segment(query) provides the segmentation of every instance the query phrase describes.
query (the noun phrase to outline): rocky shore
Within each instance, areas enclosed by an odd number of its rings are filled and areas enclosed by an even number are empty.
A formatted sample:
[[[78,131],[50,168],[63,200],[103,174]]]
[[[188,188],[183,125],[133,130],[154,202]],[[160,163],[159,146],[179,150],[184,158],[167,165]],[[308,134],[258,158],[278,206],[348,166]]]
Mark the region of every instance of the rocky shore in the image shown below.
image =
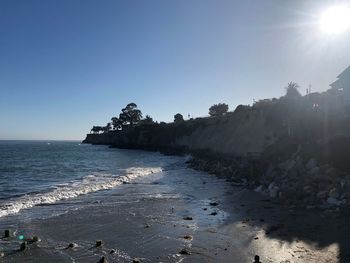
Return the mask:
[[[328,164],[321,164],[314,157],[308,160],[304,160],[298,155],[293,156],[285,161],[272,164],[266,164],[261,159],[249,158],[212,158],[195,155],[188,161],[188,165],[192,168],[214,174],[234,184],[250,188],[268,197],[276,199],[291,209],[298,208],[314,209],[316,208],[328,211],[333,210],[340,210],[350,205],[350,175],[335,168]]]
[[[347,170],[347,161],[333,153],[328,152],[326,157],[324,148],[334,148],[347,157],[348,148],[344,142],[343,147],[327,144],[311,145],[293,143],[292,147],[287,143],[282,141],[275,144],[261,153],[253,153],[242,155],[237,155],[215,152],[210,149],[204,150],[197,150],[170,144],[164,145],[135,143],[131,144],[125,143],[121,144],[110,142],[111,134],[94,135],[99,140],[95,141],[84,141],[87,143],[106,144],[116,148],[139,149],[151,151],[158,151],[167,155],[190,155],[191,157],[188,161],[188,166],[197,170],[204,171],[225,179],[235,185],[247,187],[269,197],[277,200],[291,210],[298,208],[313,209],[320,209],[326,212],[342,211],[350,205],[350,174]]]

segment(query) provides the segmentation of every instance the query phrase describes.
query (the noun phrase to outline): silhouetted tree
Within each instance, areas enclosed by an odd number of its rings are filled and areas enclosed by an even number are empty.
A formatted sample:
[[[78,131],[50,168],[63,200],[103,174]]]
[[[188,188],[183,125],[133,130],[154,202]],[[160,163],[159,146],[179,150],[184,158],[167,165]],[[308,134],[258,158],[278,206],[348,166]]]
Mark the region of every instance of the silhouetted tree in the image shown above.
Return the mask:
[[[111,130],[112,126],[110,122],[109,122],[105,125],[107,126],[102,127],[102,129],[100,129],[104,132],[102,133],[107,133]]]
[[[139,122],[142,124],[153,124],[154,122],[152,117],[148,115],[146,115],[146,117],[142,120]]]
[[[103,127],[99,126],[93,126],[93,128],[91,130],[92,133],[96,134],[101,132],[102,130],[103,132]]]
[[[300,98],[301,96],[300,92],[298,91],[299,85],[297,83],[293,82],[289,82],[287,85],[286,90],[286,95],[284,95],[288,98]]]
[[[174,115],[174,121],[175,123],[179,123],[184,121],[183,115],[179,113],[178,113]]]
[[[225,114],[226,112],[227,114],[228,109],[228,105],[224,103],[218,103],[220,104],[215,104],[210,107],[209,110],[209,115],[212,116],[221,116]]]
[[[132,128],[134,124],[141,120],[142,116],[142,112],[138,109],[137,110],[137,105],[134,103],[129,103],[126,107],[122,109],[122,113],[119,116],[119,118],[123,124],[130,124],[130,125]]]
[[[120,118],[114,117],[110,120],[112,121],[112,125],[115,130],[117,130],[121,129],[123,123],[122,120],[118,119]]]
[[[237,106],[234,112],[235,113],[243,112],[248,111],[252,108],[251,107],[247,105],[243,105],[241,104]]]
[[[97,126],[93,126],[91,130],[91,133],[95,133],[94,134],[98,133]]]

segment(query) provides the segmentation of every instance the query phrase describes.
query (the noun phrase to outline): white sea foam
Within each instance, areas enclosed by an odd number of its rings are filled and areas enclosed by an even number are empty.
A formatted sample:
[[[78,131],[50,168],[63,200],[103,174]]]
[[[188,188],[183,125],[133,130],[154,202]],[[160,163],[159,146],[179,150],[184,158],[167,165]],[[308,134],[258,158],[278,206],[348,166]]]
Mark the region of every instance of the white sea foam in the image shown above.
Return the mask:
[[[126,170],[126,174],[121,176],[105,175],[90,175],[83,178],[79,181],[76,181],[65,184],[58,185],[56,189],[45,193],[31,194],[10,200],[7,202],[1,205],[0,212],[0,218],[8,215],[15,214],[24,209],[33,207],[37,205],[47,204],[51,204],[61,200],[64,200],[77,197],[86,194],[103,190],[111,189],[126,182],[127,183],[137,178],[162,171],[161,167],[145,168],[140,168],[134,167]]]

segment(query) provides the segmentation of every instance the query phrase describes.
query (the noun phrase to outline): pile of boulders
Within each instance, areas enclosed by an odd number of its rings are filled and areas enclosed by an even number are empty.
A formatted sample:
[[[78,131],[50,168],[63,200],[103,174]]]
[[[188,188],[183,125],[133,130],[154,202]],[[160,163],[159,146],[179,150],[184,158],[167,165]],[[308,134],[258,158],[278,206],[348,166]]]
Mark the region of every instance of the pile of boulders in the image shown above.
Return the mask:
[[[296,155],[287,160],[280,163],[267,165],[267,169],[262,165],[260,166],[251,160],[246,158],[232,159],[230,162],[217,159],[203,158],[193,158],[188,161],[189,167],[208,172],[225,178],[229,181],[236,185],[241,185],[253,188],[258,192],[265,194],[272,198],[276,198],[287,205],[308,208],[322,208],[326,209],[334,207],[340,207],[350,205],[350,175],[336,169],[328,164],[321,164],[314,158],[305,161],[300,156]]]
[[[333,206],[344,206],[350,204],[350,175],[340,171],[327,164],[319,164],[315,158],[312,158],[305,163],[299,155],[276,165],[270,165],[267,170],[260,179],[260,185],[255,188],[256,191],[268,194],[272,198],[278,198],[287,203],[304,206],[308,208],[318,207],[325,208]]]

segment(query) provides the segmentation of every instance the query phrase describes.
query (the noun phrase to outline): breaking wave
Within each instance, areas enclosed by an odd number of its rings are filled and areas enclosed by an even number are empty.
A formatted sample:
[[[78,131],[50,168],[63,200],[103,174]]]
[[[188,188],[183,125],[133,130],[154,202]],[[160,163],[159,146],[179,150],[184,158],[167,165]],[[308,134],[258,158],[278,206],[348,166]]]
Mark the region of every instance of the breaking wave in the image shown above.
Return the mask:
[[[135,167],[126,169],[126,174],[121,176],[105,175],[91,175],[84,177],[79,181],[74,181],[63,185],[59,185],[52,191],[41,193],[30,194],[10,200],[0,206],[0,217],[15,214],[24,209],[30,208],[39,205],[51,204],[61,200],[64,200],[95,192],[102,190],[112,189],[113,188],[124,183],[128,183],[137,178],[162,171],[161,167],[149,168],[140,168]]]

